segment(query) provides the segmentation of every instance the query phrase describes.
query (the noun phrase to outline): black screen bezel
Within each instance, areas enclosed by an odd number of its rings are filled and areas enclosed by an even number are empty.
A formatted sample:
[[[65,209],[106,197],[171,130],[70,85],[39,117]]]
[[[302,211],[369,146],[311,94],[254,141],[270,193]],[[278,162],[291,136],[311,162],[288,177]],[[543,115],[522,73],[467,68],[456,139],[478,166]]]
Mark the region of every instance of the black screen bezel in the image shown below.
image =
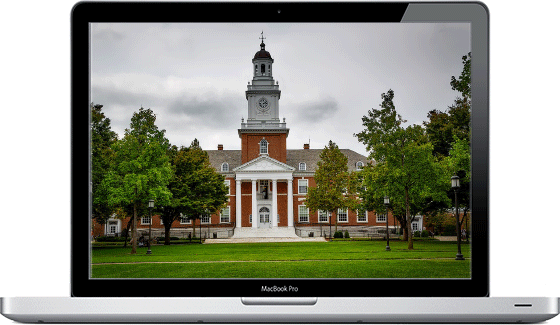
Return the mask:
[[[204,296],[228,297],[253,296],[334,297],[372,297],[376,296],[395,297],[425,296],[436,297],[483,297],[489,294],[488,276],[489,240],[488,236],[489,124],[489,91],[488,10],[482,3],[189,3],[81,2],[75,5],[72,11],[71,26],[71,110],[72,228],[71,295],[78,297],[171,297],[186,297],[201,296],[201,292],[192,289],[192,281],[203,281]],[[90,221],[85,215],[90,215],[89,201],[90,197],[89,115],[90,93],[89,63],[90,37],[89,24],[93,22],[254,22],[255,17],[266,17],[267,22],[414,22],[458,21],[471,23],[472,71],[472,171],[471,192],[472,210],[471,279],[195,279],[90,279],[90,261],[89,257]],[[286,286],[298,286],[298,293],[261,292],[261,286]],[[389,285],[391,290],[378,290]],[[163,288],[174,288],[172,293]],[[113,290],[120,287],[127,290]]]

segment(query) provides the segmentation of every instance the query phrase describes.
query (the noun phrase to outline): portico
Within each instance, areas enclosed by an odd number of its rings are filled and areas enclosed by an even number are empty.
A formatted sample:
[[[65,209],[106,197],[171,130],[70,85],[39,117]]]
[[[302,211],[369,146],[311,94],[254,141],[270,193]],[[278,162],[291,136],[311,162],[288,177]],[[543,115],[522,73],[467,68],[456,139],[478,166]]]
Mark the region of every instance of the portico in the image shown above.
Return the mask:
[[[244,216],[242,212],[245,208],[242,201],[242,195],[236,195],[236,228],[243,228],[243,220],[249,218],[250,227],[254,229],[261,228],[278,228],[280,221],[279,217],[283,215],[283,219],[288,221],[282,225],[293,228],[293,209],[289,208],[293,206],[293,186],[292,175],[295,168],[293,168],[264,154],[234,169],[236,185],[236,193],[242,193],[242,183],[246,182],[251,184],[251,201],[250,199],[251,213],[249,216]],[[284,206],[279,210],[279,196],[286,197]],[[278,192],[279,183],[285,183],[286,192],[281,193]]]

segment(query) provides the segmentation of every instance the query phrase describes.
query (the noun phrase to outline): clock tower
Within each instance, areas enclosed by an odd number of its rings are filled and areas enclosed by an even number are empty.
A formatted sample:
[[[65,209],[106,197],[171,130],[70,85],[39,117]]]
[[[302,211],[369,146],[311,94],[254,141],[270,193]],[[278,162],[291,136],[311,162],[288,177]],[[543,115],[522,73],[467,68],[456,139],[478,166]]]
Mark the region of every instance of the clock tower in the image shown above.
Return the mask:
[[[285,121],[280,122],[279,113],[279,101],[281,93],[278,83],[273,80],[272,69],[274,61],[271,55],[265,48],[264,37],[261,32],[261,38],[260,51],[256,52],[252,60],[253,80],[247,85],[246,98],[248,102],[248,113],[246,122],[242,120],[241,127],[238,131],[240,137],[242,141],[242,164],[263,155],[267,155],[286,164],[286,141],[289,131],[286,127]]]

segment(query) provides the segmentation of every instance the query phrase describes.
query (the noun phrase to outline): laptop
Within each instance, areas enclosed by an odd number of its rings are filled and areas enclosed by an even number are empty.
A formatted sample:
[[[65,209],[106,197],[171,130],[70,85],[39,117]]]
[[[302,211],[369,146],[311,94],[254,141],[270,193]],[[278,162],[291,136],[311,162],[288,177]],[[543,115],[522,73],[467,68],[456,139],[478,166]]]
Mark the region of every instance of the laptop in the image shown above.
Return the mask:
[[[488,13],[482,4],[336,4],[290,4],[80,3],[73,9],[72,34],[72,297],[2,298],[2,314],[14,320],[29,322],[539,322],[558,315],[558,298],[489,298],[488,208]],[[422,170],[434,172],[424,179],[432,199],[419,205],[416,187],[403,200],[396,178],[379,194],[380,167],[391,162],[370,149],[378,148],[367,126],[376,126],[368,113],[392,115],[398,132],[417,134],[418,149],[431,149],[423,158],[435,165]],[[199,167],[213,176],[198,186],[217,183],[210,198],[225,197],[219,208],[197,214],[183,207],[166,236],[164,215],[171,205],[171,173],[198,152],[208,159]],[[470,154],[471,168],[453,175],[460,179],[454,196],[452,179],[441,195],[437,162],[459,163],[460,138],[447,153],[432,160],[435,135],[420,132],[435,126],[435,117],[446,117],[453,107],[470,109]],[[161,160],[161,167],[139,178],[134,194],[147,190],[132,206],[116,199],[131,186],[117,187],[117,179],[127,164],[125,146],[137,144],[142,117],[151,124],[150,136],[159,137],[164,153],[153,154],[159,147],[150,147],[148,163]],[[97,163],[89,157],[91,114],[102,112],[117,134],[111,158],[122,163],[102,176],[105,194],[93,186]],[[339,208],[314,208],[312,201],[321,201],[320,188],[332,173],[324,173],[325,165],[341,158],[348,176]],[[80,214],[91,216],[104,195],[111,212],[101,218],[79,218]],[[471,96],[465,95],[464,70],[470,62]],[[212,11],[236,13],[222,24]],[[430,92],[441,78],[448,93]],[[390,54],[371,52],[378,48],[392,49]],[[131,219],[131,232],[120,239]],[[198,169],[184,174],[203,176]],[[418,106],[428,107],[417,118]],[[460,222],[453,233],[453,217]],[[346,127],[358,119],[356,129]],[[447,204],[436,209],[431,203]],[[434,120],[425,120],[430,111]]]

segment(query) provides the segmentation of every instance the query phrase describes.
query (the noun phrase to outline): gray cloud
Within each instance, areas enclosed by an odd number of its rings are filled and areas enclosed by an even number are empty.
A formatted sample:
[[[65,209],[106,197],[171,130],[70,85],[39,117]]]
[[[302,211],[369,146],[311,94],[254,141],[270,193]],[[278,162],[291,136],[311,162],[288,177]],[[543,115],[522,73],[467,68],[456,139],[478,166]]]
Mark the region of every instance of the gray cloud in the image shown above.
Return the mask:
[[[302,119],[306,121],[320,122],[331,117],[339,110],[339,104],[335,99],[327,98],[322,100],[315,102],[305,104],[300,106],[297,110],[296,115],[298,119]]]

